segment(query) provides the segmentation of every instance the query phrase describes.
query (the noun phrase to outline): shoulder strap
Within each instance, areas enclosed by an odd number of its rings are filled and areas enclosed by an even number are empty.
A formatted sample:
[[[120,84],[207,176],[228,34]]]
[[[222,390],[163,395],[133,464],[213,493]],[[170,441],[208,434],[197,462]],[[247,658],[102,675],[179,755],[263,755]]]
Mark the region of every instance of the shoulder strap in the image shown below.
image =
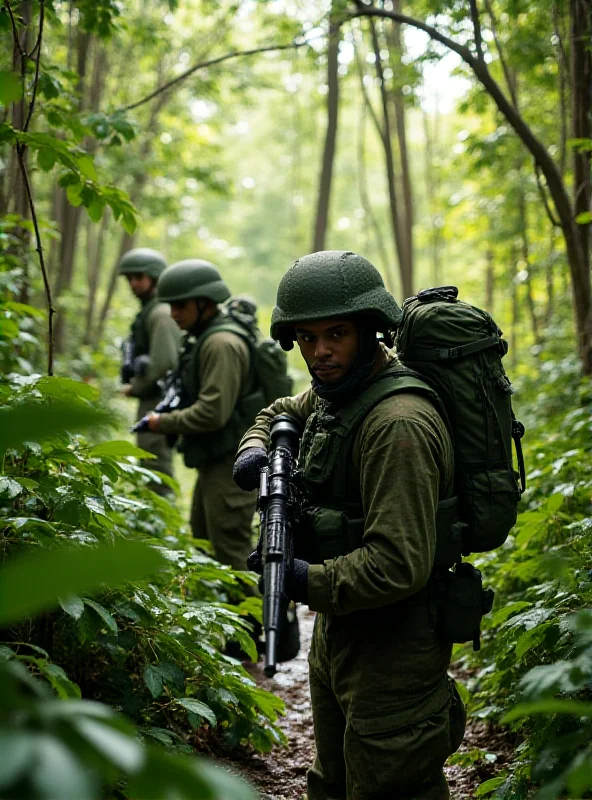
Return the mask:
[[[339,411],[337,415],[346,431],[352,431],[370,411],[384,399],[401,392],[414,392],[422,394],[432,401],[441,415],[446,419],[444,407],[438,395],[418,374],[404,367],[398,366],[386,370],[361,394]]]

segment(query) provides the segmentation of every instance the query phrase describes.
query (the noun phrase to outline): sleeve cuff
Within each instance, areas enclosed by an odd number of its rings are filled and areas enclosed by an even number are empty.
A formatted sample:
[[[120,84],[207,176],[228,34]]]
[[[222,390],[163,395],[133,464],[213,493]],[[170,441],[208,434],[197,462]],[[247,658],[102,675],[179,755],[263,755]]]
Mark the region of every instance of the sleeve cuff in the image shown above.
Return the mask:
[[[159,415],[159,432],[166,434],[173,434],[178,433],[177,426],[175,423],[174,412]]]
[[[267,443],[263,439],[252,437],[245,441],[241,443],[241,444],[237,452],[237,455],[248,449],[253,447],[262,449],[267,450]]]
[[[317,612],[326,613],[332,613],[332,607],[330,577],[330,572],[324,564],[309,565],[308,574],[308,604],[310,609]]]

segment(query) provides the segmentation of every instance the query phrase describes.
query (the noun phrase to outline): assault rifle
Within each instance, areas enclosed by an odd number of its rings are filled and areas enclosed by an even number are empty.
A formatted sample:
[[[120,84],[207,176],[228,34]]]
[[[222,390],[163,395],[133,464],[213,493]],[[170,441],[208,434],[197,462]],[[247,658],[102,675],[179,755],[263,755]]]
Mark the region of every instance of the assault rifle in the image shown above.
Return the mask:
[[[268,458],[268,465],[261,470],[258,504],[261,519],[260,534],[257,550],[263,567],[263,585],[264,589],[263,618],[265,634],[265,659],[264,674],[271,678],[277,671],[277,651],[279,631],[286,618],[288,602],[285,592],[286,577],[293,569],[294,551],[293,530],[300,507],[293,479],[301,431],[297,422],[290,415],[282,414],[275,419],[271,428],[271,447]]]
[[[167,373],[163,383],[163,395],[162,400],[154,407],[154,413],[163,414],[186,407],[188,404],[185,400],[185,394],[179,377],[176,371],[172,370]],[[145,415],[129,429],[133,433],[137,433],[149,430],[148,421],[150,415]],[[178,437],[174,434],[167,434],[167,441],[170,447],[173,447]]]

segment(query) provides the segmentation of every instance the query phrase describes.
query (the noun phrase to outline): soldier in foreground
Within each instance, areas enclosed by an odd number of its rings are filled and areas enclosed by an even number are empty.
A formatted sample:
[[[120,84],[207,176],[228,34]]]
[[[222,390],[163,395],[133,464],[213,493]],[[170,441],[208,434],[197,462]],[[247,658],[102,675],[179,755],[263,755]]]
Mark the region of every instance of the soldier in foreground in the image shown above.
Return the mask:
[[[167,266],[164,257],[156,251],[149,248],[137,248],[125,253],[118,266],[119,274],[126,277],[133,293],[141,303],[141,308],[132,325],[129,337],[124,344],[124,356],[121,374],[122,382],[125,386],[123,392],[126,396],[138,398],[137,420],[147,414],[162,398],[162,390],[158,382],[163,380],[168,372],[176,368],[179,344],[179,331],[171,317],[169,308],[157,300],[155,293],[157,279]],[[164,437],[146,431],[137,433],[137,443],[139,447],[153,454],[157,458],[143,461],[144,467],[173,476],[172,451]],[[167,494],[171,491],[165,485],[154,483],[150,487],[159,494]]]
[[[312,376],[312,387],[301,394],[276,401],[258,415],[254,426],[243,436],[234,468],[235,481],[247,491],[257,487],[260,469],[266,465],[271,423],[277,415],[287,413],[305,426],[299,458],[311,529],[295,532],[296,559],[287,581],[288,596],[318,612],[309,659],[312,705],[317,756],[308,774],[308,800],[367,800],[375,798],[406,800],[444,800],[450,796],[443,771],[444,760],[459,747],[464,732],[465,710],[448,673],[452,645],[436,634],[427,587],[436,548],[436,512],[439,502],[451,496],[453,489],[453,451],[450,436],[432,401],[412,383],[379,400],[386,379],[395,380],[398,363],[393,353],[377,340],[377,333],[395,330],[402,312],[371,263],[351,252],[327,251],[300,258],[281,280],[272,319],[272,336],[289,350],[295,340]]]

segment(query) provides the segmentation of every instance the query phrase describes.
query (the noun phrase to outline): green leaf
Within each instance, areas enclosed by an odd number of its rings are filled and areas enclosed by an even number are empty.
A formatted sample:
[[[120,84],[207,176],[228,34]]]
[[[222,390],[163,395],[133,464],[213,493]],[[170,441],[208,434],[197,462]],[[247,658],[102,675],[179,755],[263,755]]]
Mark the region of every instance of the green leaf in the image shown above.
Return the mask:
[[[1,730],[0,735],[0,751],[2,755],[0,762],[0,791],[13,785],[28,768],[34,755],[33,738],[29,733],[16,730]]]
[[[565,498],[563,494],[559,493],[555,493],[548,499],[546,503],[545,508],[550,514],[555,514],[562,506],[564,502]]]
[[[22,447],[25,442],[32,441],[41,442],[67,431],[78,432],[90,427],[102,425],[110,421],[110,415],[102,409],[95,408],[74,399],[65,399],[57,397],[53,399],[39,400],[32,398],[13,406],[0,408],[0,460],[8,449]]]
[[[503,723],[507,723],[525,717],[537,714],[561,714],[592,717],[592,703],[575,700],[550,698],[536,701],[529,703],[520,704],[505,714],[501,721]]]
[[[72,206],[77,207],[82,204],[82,199],[81,195],[83,188],[83,184],[79,183],[68,184],[66,191],[67,198],[69,202]]]
[[[47,798],[60,798],[60,800],[77,800],[96,796],[96,786],[90,772],[84,767],[69,748],[53,735],[43,733],[35,735],[35,757],[31,765],[30,773],[36,796]]]
[[[546,622],[527,631],[520,636],[515,646],[515,650],[517,658],[520,659],[526,654],[526,652],[540,645],[544,640],[548,629],[555,624],[552,622]]]
[[[581,212],[576,216],[575,221],[578,224],[588,224],[592,222],[592,212]]]
[[[137,222],[136,218],[134,214],[126,211],[124,211],[122,215],[122,225],[126,233],[131,236],[135,231],[137,226]]]
[[[491,793],[501,787],[507,780],[503,777],[496,777],[488,780],[481,784],[477,789],[475,793],[475,797],[483,797]]]
[[[95,196],[90,204],[87,209],[89,216],[93,222],[99,222],[102,216],[104,209],[105,205],[105,201],[99,196]]]
[[[23,490],[22,485],[14,479],[3,476],[4,477],[0,477],[0,495],[13,499],[17,497]]]
[[[64,670],[56,664],[45,664],[42,668],[42,673],[47,679],[57,693],[62,699],[72,698],[81,699],[81,692],[79,686],[68,678]]]
[[[147,576],[166,564],[165,559],[156,549],[138,542],[121,539],[112,544],[104,544],[97,547],[66,547],[14,558],[6,563],[0,571],[0,625],[12,624],[34,614],[57,607],[60,596],[97,590],[102,584],[112,587]]]
[[[97,181],[98,178],[93,158],[87,154],[84,154],[77,156],[76,160],[81,173],[86,179],[93,181]]]
[[[513,614],[526,608],[530,607],[533,604],[525,601],[516,601],[505,606],[494,613],[491,619],[492,624],[496,626],[504,622]]]
[[[143,766],[145,759],[145,753],[139,741],[112,727],[92,719],[76,719],[74,725],[82,736],[97,750],[115,766],[128,774],[137,772]]]
[[[0,73],[0,104],[7,106],[12,103],[19,101],[23,95],[23,90],[21,78],[17,74],[3,69]]]
[[[156,666],[148,664],[145,667],[143,671],[143,678],[146,685],[154,699],[158,698],[162,694],[163,686],[163,678],[160,669]]]
[[[107,456],[115,458],[124,458],[130,456],[136,457],[142,459],[151,458],[155,458],[154,454],[148,452],[136,446],[129,442],[121,440],[116,440],[98,444],[90,449],[89,454],[92,457],[100,457]]]
[[[84,603],[95,611],[101,618],[105,624],[114,634],[118,633],[117,623],[108,610],[103,606],[97,602],[84,597],[82,599]]]
[[[49,148],[44,147],[38,150],[37,157],[37,161],[39,166],[44,172],[48,172],[52,169],[55,164],[56,160],[56,156],[54,151]]]
[[[206,719],[214,728],[217,724],[217,720],[215,715],[211,708],[205,704],[193,698],[186,697],[178,699],[175,701],[187,710],[198,717]]]
[[[67,598],[58,598],[60,605],[64,611],[72,617],[77,620],[81,617],[84,612],[84,604],[80,597],[74,595]]]

